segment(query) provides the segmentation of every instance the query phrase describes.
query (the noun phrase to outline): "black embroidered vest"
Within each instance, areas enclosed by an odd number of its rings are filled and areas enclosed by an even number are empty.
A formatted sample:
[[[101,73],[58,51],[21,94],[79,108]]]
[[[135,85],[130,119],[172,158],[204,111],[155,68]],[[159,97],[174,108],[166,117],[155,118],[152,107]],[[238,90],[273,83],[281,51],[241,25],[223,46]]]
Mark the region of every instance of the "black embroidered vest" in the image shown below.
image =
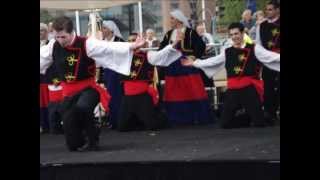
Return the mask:
[[[231,77],[248,76],[254,76],[258,77],[261,68],[261,64],[257,59],[254,54],[254,45],[250,45],[248,44],[243,48],[239,48],[231,47],[226,49],[225,52],[226,59],[225,66],[227,73],[227,78]]]
[[[46,76],[48,81],[46,81],[50,84],[54,84],[56,85],[60,84],[60,81],[58,72],[56,67],[53,63],[47,70],[46,72]]]
[[[57,42],[55,42],[53,49],[53,57],[54,65],[56,66],[57,72],[59,76],[59,79],[66,82],[74,82],[74,81],[87,79],[95,76],[96,70],[96,68],[94,60],[93,60],[87,56],[85,47],[86,39],[87,38],[75,36],[76,37],[72,45],[67,47],[63,47]]]
[[[260,37],[263,47],[269,50],[277,52],[280,52],[280,17],[278,20],[272,23],[267,22],[269,21],[264,21],[260,26]]]
[[[147,57],[147,53],[145,52],[140,51],[134,53],[129,76],[123,76],[123,80],[143,80],[152,81],[153,79],[154,70],[154,66],[153,66],[148,62]]]
[[[204,52],[205,48],[205,45],[200,36],[198,36],[196,32],[193,30],[189,28],[186,28],[184,35],[184,39],[181,43],[177,44],[177,49],[178,49],[186,56],[194,56],[198,58],[201,57]],[[165,36],[165,42],[167,39],[168,43],[166,44],[171,44],[173,43],[171,39],[171,37],[173,30],[170,30]]]

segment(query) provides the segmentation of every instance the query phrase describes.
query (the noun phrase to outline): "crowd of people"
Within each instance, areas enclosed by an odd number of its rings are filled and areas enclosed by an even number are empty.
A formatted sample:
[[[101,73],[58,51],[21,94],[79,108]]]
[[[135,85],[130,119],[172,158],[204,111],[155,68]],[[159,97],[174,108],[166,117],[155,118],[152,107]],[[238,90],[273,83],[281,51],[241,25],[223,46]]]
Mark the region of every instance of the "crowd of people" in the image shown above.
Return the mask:
[[[108,20],[102,22],[101,37],[97,37],[93,33],[86,37],[79,36],[75,34],[72,20],[67,17],[59,17],[49,24],[40,23],[40,133],[47,133],[64,134],[67,146],[70,151],[77,151],[98,150],[101,119],[105,118],[108,128],[121,131],[127,131],[140,129],[147,130],[156,130],[182,124],[205,124],[217,122],[222,128],[234,128],[239,126],[241,120],[236,116],[238,109],[244,109],[248,117],[248,126],[259,127],[273,126],[280,115],[280,84],[280,4],[272,1],[266,5],[265,17],[263,11],[256,11],[253,19],[250,10],[245,10],[241,21],[230,24],[228,30],[232,44],[222,50],[220,54],[215,53],[210,46],[213,42],[212,36],[206,32],[204,24],[198,24],[195,28],[191,27],[187,17],[178,9],[170,12],[172,29],[165,33],[161,41],[156,38],[154,30],[149,28],[144,35],[136,33],[130,33],[129,38],[125,40],[115,22]],[[219,118],[212,109],[205,86],[215,86],[212,77],[225,67],[227,74],[227,89],[223,103],[222,113]]]

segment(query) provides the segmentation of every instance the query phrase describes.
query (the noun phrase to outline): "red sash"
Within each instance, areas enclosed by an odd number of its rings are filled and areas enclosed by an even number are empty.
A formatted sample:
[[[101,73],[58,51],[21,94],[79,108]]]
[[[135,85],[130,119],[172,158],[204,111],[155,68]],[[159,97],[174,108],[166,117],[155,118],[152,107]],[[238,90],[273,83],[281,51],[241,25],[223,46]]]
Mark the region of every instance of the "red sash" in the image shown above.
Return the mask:
[[[54,90],[49,90],[49,102],[61,102],[63,99],[62,89],[60,90],[56,90],[52,91]]]
[[[72,82],[70,83],[62,82],[61,85],[63,89],[62,90],[63,97],[69,97],[74,95],[88,87],[95,89],[99,94],[100,96],[100,101],[102,105],[102,106],[106,112],[109,112],[109,107],[108,107],[111,97],[107,91],[107,90],[98,85],[95,81],[95,78],[89,78],[89,79],[78,81]]]
[[[40,85],[40,108],[46,108],[48,106],[49,100],[49,95],[48,84],[42,83]]]
[[[228,78],[227,83],[227,87],[230,89],[239,89],[252,85],[254,86],[260,98],[261,102],[263,102],[263,101],[264,84],[262,80],[255,79],[254,77],[250,76],[240,76],[242,77],[238,77]]]
[[[144,93],[148,93],[152,98],[153,104],[156,105],[158,104],[159,100],[159,94],[157,90],[153,87],[149,85],[147,81],[123,81],[124,83],[124,94],[129,96],[132,95],[136,95]]]

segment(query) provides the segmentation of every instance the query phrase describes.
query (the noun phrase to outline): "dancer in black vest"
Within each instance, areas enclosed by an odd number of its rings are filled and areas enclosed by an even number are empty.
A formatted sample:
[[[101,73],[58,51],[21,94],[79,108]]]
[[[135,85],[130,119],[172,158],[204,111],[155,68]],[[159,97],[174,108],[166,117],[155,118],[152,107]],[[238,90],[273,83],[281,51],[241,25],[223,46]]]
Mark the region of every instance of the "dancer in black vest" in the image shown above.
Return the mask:
[[[162,128],[166,126],[166,117],[160,111],[158,107],[157,109],[159,98],[158,93],[156,89],[153,85],[153,80],[155,65],[160,66],[167,66],[178,59],[179,56],[181,56],[181,52],[173,48],[182,39],[177,39],[173,45],[168,45],[159,51],[149,51],[135,50],[131,67],[131,72],[129,76],[123,76],[123,82],[124,95],[122,98],[119,117],[118,126],[119,131],[126,131],[135,130],[141,127],[146,130],[154,130]],[[128,41],[134,41],[137,37],[137,33],[132,33],[129,37]],[[147,43],[146,41],[145,47],[147,47]]]
[[[51,65],[48,69],[46,73],[49,77],[48,78],[50,79],[50,83],[48,86],[49,94],[48,113],[49,125],[50,129],[50,133],[55,134],[63,134],[62,120],[61,107],[63,99],[62,91],[62,87],[60,84],[61,82],[58,77],[59,75],[56,70],[55,68],[57,67]]]
[[[107,67],[119,73],[127,75],[130,73],[130,67],[132,59],[133,50],[140,47],[145,43],[144,39],[139,37],[135,43],[115,42],[107,42],[98,40],[93,37],[87,38],[74,35],[72,20],[67,17],[60,17],[54,20],[53,27],[56,34],[55,39],[51,40],[49,44],[40,48],[40,73],[44,74],[51,65],[55,66],[60,78],[62,82],[64,100],[63,105],[63,124],[67,147],[70,151],[83,150],[98,150],[98,137],[97,130],[94,123],[93,111],[100,100],[105,110],[108,111],[108,104],[110,97],[105,89],[99,86],[95,81],[95,77],[96,63],[103,67]]]
[[[219,55],[205,60],[198,60],[194,61],[190,60],[186,60],[182,63],[187,66],[193,66],[201,69],[210,77],[219,72],[222,68],[226,68],[227,76],[227,85],[228,89],[226,93],[226,97],[222,114],[221,123],[221,128],[232,128],[235,124],[232,120],[239,105],[243,106],[248,113],[252,121],[252,126],[260,127],[264,127],[266,124],[263,117],[262,103],[263,101],[263,81],[260,80],[259,74],[261,63],[262,63],[269,68],[280,72],[280,54],[266,50],[260,45],[255,45],[245,44],[243,39],[244,35],[244,26],[239,23],[232,23],[229,27],[229,33],[233,42],[233,46],[228,48]]]
[[[274,52],[280,53],[280,5],[274,1],[272,1],[267,4],[266,9],[266,14],[268,19],[260,24],[257,29],[257,33],[256,42],[260,44],[265,48]],[[262,76],[264,83],[264,100],[265,98],[264,105],[265,117],[270,124],[274,125],[277,118],[277,111],[280,107],[280,72],[275,71],[267,67],[263,67]]]

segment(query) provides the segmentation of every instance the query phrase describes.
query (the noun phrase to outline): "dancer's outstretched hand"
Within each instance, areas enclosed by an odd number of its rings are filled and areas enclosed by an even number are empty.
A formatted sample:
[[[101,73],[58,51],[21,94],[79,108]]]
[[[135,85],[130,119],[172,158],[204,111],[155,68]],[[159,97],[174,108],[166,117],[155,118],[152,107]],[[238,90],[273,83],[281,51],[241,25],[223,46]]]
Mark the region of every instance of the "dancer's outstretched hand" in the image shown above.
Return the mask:
[[[184,33],[180,32],[182,31],[177,31],[176,40],[173,42],[172,46],[175,47],[176,47],[177,44],[184,41],[185,36]]]
[[[140,35],[138,35],[135,41],[131,47],[133,47],[130,49],[136,49],[144,46],[146,42],[146,40]]]

